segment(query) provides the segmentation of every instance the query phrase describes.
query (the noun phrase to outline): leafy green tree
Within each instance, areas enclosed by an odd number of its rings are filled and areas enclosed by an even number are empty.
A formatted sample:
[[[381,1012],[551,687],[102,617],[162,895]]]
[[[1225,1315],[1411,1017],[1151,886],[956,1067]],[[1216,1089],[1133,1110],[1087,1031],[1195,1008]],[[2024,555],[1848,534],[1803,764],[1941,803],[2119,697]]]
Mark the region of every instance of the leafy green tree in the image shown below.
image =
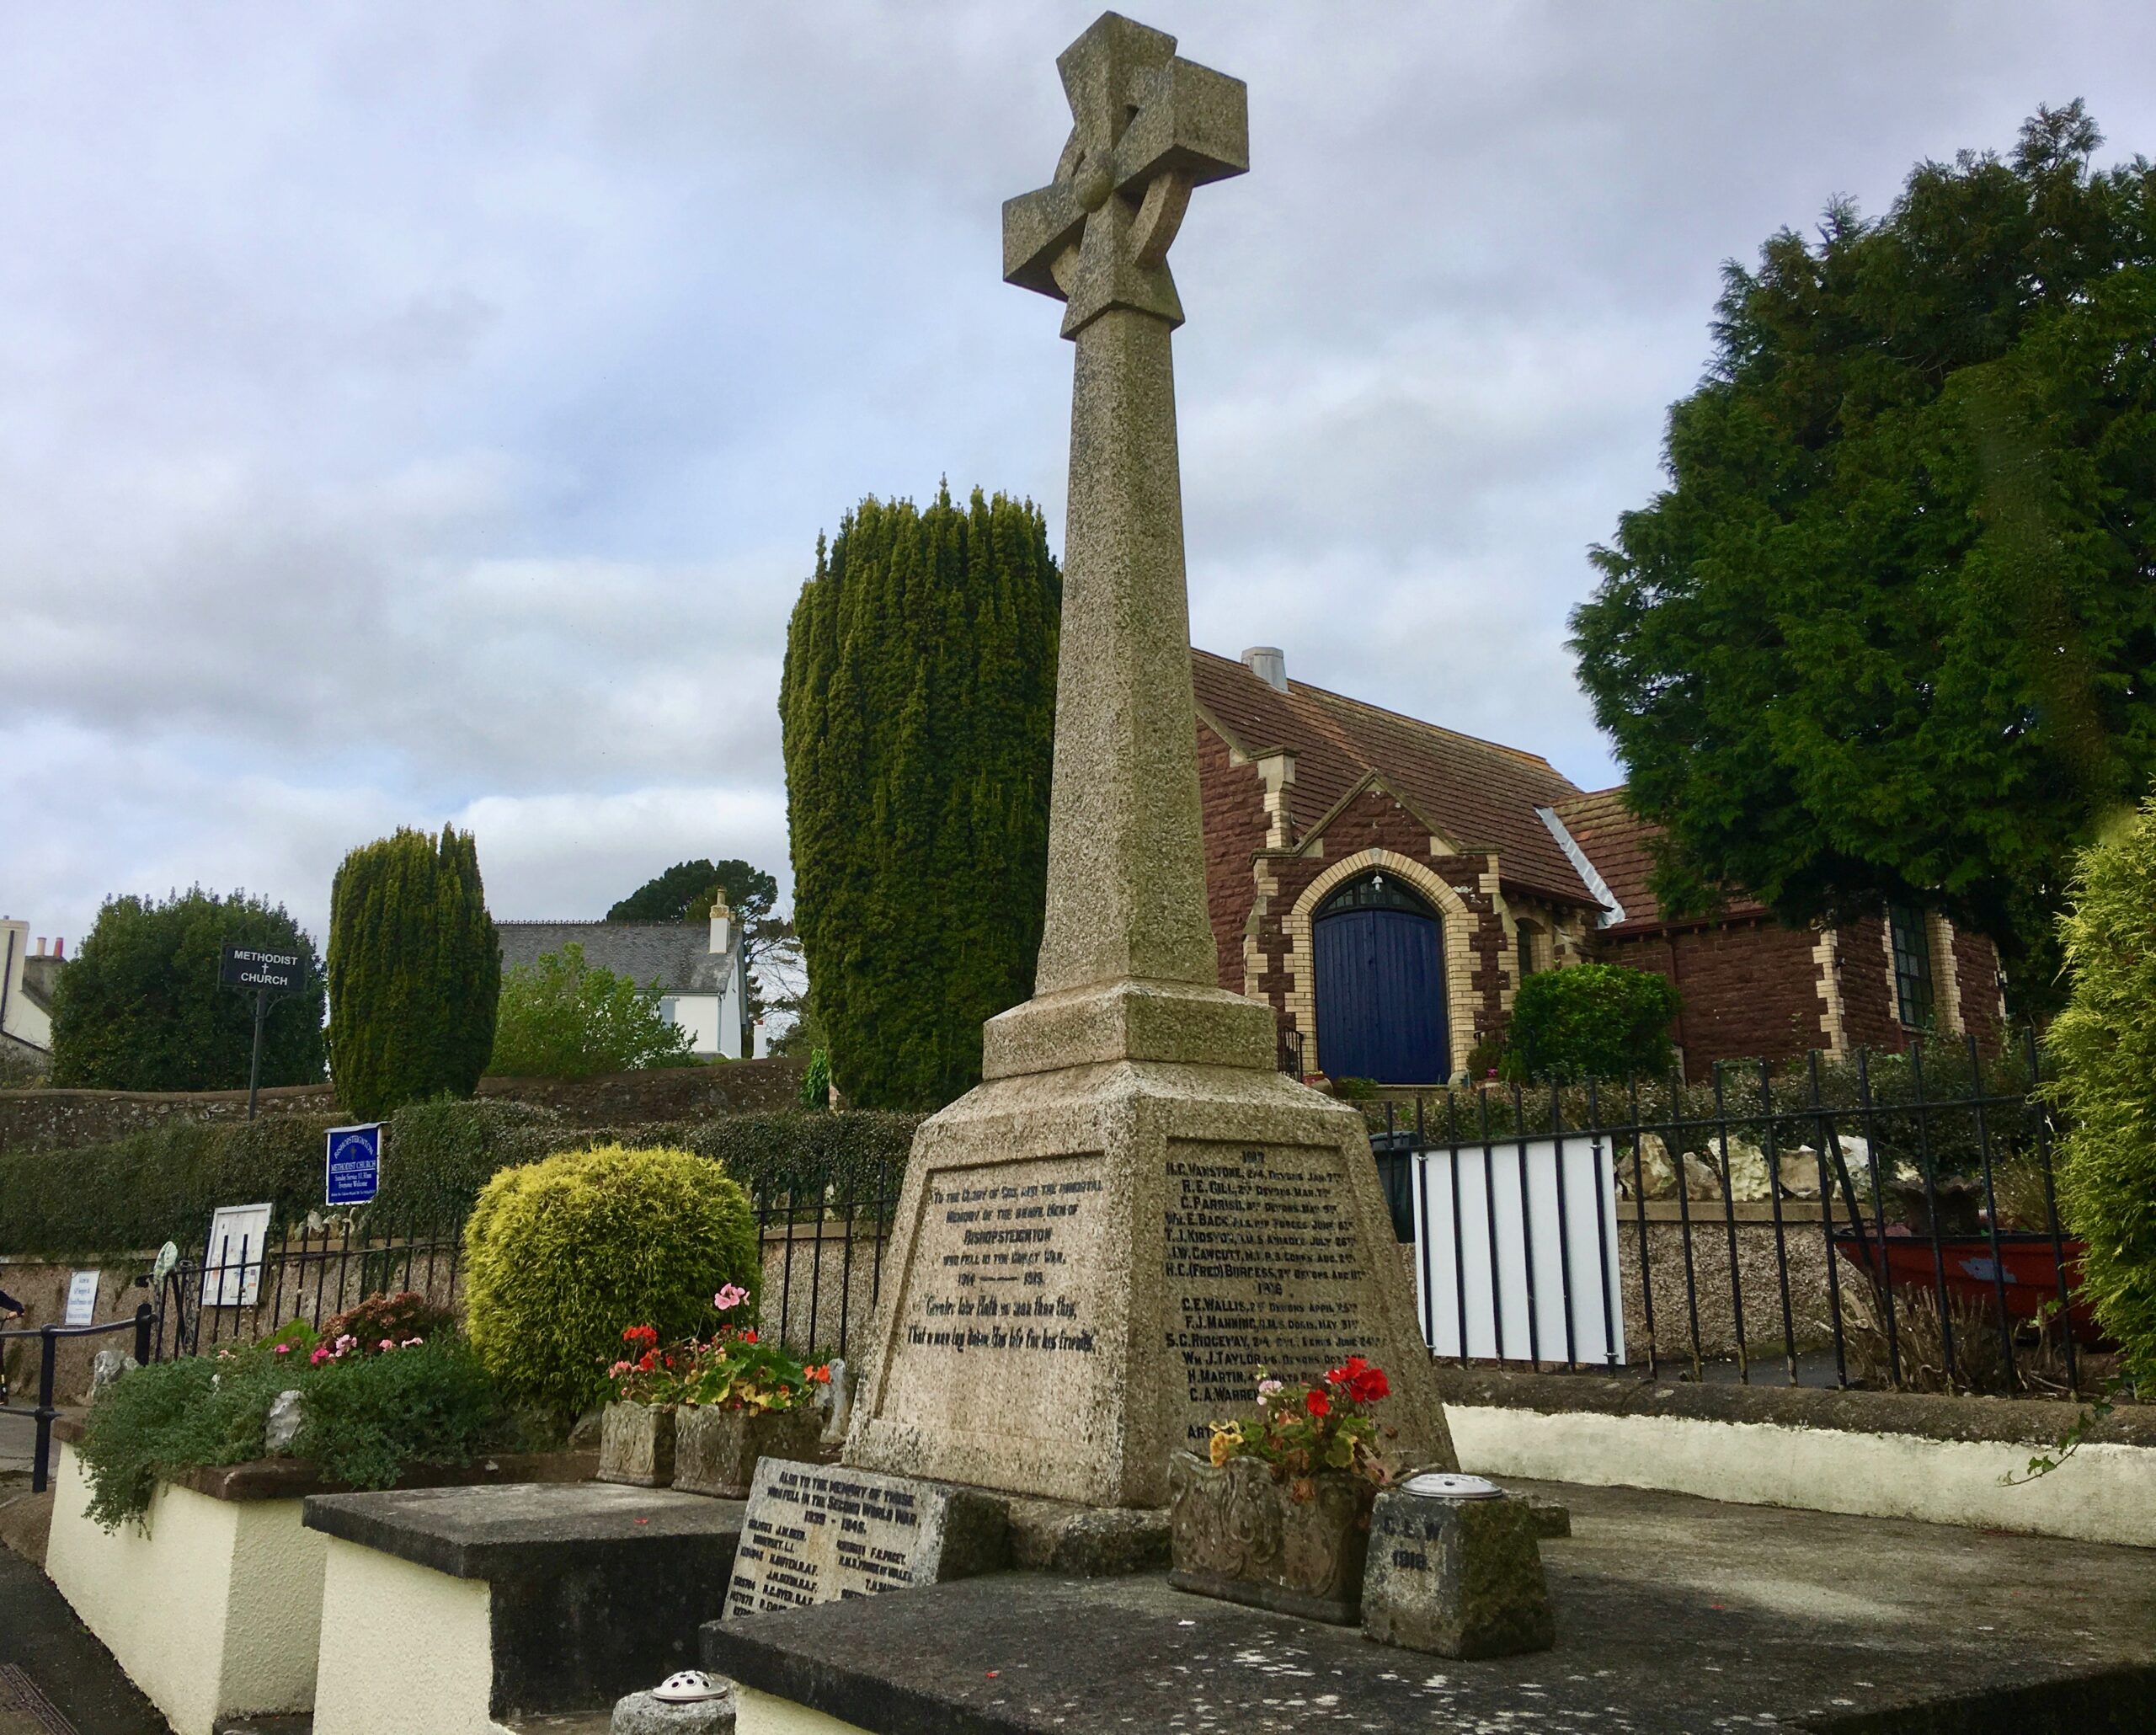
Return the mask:
[[[221,898],[196,887],[160,901],[131,895],[108,899],[77,953],[57,974],[52,1021],[53,1058],[50,1081],[56,1086],[152,1091],[199,1091],[244,1088],[249,1081],[254,994],[220,984],[221,949],[228,942],[299,953],[305,960],[308,986],[302,991],[271,999],[264,1017],[261,1081],[265,1086],[318,1082],[323,1076],[323,992],[320,967],[313,942],[282,907],[239,892]]]
[[[2133,816],[2081,855],[2062,928],[2072,988],[2066,1005],[2047,1032],[2047,1044],[2058,1068],[2052,1095],[2067,1118],[2059,1170],[2062,1207],[2073,1233],[2087,1242],[2080,1279],[2107,1332],[2124,1347],[2127,1372],[2145,1393],[2156,1385],[2156,797],[2150,798]]]
[[[1574,1081],[1666,1077],[1675,1059],[1669,1028],[1680,1004],[1678,990],[1661,975],[1625,966],[1589,964],[1537,973],[1520,985],[1507,1031],[1507,1049],[1500,1072],[1520,1081]]]
[[[579,1078],[600,1074],[697,1065],[689,1033],[664,1018],[654,996],[632,980],[585,962],[581,944],[572,942],[504,975],[488,1073],[497,1076]]]
[[[1883,900],[1931,906],[1999,942],[2022,1006],[2037,1004],[2053,978],[2054,924],[2069,856],[2156,773],[2156,171],[2145,158],[2093,172],[2098,132],[2079,102],[2029,120],[2010,158],[1977,153],[1918,166],[1888,215],[1871,222],[1838,202],[1814,243],[1786,231],[1767,242],[1756,271],[1726,265],[1709,376],[1670,413],[1665,456],[1670,485],[1595,553],[1599,587],[1572,618],[1582,678],[1627,768],[1635,806],[1667,829],[1657,887],[1673,911],[1711,910],[1723,886],[1743,886],[1792,924],[1876,910]]]
[[[493,1049],[502,974],[499,940],[488,912],[473,837],[446,826],[438,841],[409,828],[352,851],[340,866],[333,885],[328,974],[332,1071],[340,1105],[354,1114],[371,1118],[439,1094],[470,1097]]]
[[[933,1108],[961,1093],[979,1076],[982,1021],[1029,994],[1043,922],[1060,581],[1038,507],[976,491],[962,508],[944,487],[925,512],[909,501],[864,500],[819,554],[790,622],[781,701],[798,928],[812,1006],[829,1038],[833,1079],[847,1102],[862,1108]]]
[[[723,889],[737,918],[747,927],[769,918],[776,904],[778,887],[773,876],[739,858],[716,862],[702,859],[676,864],[611,907],[606,918],[609,922],[680,921],[708,916],[715,890]]]

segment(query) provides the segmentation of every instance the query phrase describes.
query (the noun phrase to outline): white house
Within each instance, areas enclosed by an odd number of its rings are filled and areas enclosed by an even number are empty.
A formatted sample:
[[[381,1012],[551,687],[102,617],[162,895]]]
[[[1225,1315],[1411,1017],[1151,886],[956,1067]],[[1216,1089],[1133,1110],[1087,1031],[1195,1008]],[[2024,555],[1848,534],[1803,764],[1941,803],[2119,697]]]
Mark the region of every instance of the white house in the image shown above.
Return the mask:
[[[723,901],[714,905],[707,925],[702,921],[614,922],[497,921],[504,974],[572,943],[580,945],[585,964],[628,978],[656,998],[668,1021],[689,1032],[695,1054],[741,1059],[743,1012],[746,1000],[746,969],[739,923]]]
[[[45,937],[37,938],[34,953],[27,922],[0,917],[0,1046],[48,1056],[51,1045],[50,1012],[53,984],[62,962],[60,942],[49,953]]]

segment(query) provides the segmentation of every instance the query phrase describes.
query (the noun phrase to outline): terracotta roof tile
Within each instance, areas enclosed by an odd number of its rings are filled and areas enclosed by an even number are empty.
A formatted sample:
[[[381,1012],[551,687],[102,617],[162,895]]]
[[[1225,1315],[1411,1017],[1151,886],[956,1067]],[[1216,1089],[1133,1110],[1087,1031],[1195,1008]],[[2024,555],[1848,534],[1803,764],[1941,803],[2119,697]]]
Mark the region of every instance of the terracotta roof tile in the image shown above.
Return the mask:
[[[1654,866],[1652,842],[1662,829],[1634,814],[1626,803],[1624,787],[1584,793],[1553,805],[1561,821],[1625,912],[1625,919],[1605,932],[1618,935],[1636,932],[1657,926],[1664,918],[1649,885]],[[1729,899],[1725,912],[1727,916],[1753,916],[1764,914],[1764,906],[1740,894]]]
[[[1278,693],[1239,661],[1193,649],[1193,686],[1198,702],[1251,754],[1285,747],[1297,755],[1291,818],[1299,830],[1314,824],[1373,771],[1382,775],[1431,823],[1468,851],[1495,850],[1504,881],[1561,900],[1597,902],[1535,811],[1578,798],[1580,791],[1540,756],[1444,729],[1292,680],[1285,694]]]

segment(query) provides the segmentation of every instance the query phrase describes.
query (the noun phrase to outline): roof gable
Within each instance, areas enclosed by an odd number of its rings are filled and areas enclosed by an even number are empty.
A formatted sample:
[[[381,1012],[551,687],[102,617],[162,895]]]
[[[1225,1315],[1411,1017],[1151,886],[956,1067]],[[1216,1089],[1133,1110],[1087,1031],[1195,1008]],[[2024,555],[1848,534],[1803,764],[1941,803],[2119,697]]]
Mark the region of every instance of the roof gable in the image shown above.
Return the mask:
[[[1193,649],[1194,695],[1204,715],[1247,757],[1283,748],[1297,755],[1291,814],[1299,837],[1331,816],[1374,775],[1430,828],[1467,852],[1494,851],[1504,880],[1558,900],[1599,905],[1536,811],[1578,797],[1579,790],[1539,755],[1454,732],[1291,680],[1283,695],[1239,662]]]

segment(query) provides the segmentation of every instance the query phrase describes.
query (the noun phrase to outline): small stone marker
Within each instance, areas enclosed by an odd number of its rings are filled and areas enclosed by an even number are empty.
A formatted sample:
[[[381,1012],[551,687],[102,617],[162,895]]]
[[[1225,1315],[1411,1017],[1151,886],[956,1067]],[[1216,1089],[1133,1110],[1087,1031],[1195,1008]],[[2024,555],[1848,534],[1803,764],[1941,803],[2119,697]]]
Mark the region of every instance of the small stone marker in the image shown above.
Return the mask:
[[[1550,1649],[1556,1629],[1538,1547],[1536,1519],[1528,1503],[1478,1477],[1427,1473],[1380,1494],[1374,1505],[1363,1592],[1362,1625],[1366,1636],[1380,1642],[1458,1658],[1486,1658]]]
[[[972,1491],[902,1476],[767,1457],[759,1462],[749,1500],[723,1618],[841,1600],[972,1575],[1001,1566],[1008,1555],[1005,1503]]]

